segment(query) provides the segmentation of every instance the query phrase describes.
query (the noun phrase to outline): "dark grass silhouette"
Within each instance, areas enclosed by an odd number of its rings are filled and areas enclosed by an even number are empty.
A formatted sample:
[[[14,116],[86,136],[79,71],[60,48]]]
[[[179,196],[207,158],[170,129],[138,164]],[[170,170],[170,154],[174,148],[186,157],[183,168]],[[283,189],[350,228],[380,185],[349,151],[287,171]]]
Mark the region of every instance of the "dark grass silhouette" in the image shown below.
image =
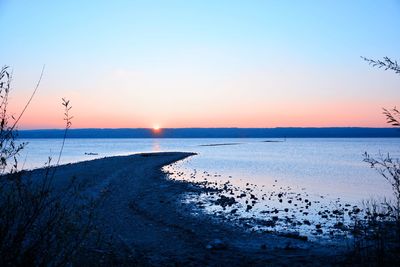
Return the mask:
[[[43,177],[32,178],[23,171],[18,169],[18,154],[28,144],[16,142],[17,130],[18,123],[36,93],[43,75],[43,69],[39,80],[23,110],[16,118],[8,114],[8,102],[12,79],[9,69],[6,65],[1,69],[0,76],[0,169],[1,173],[0,180],[0,266],[64,266],[70,263],[72,259],[89,239],[94,240],[93,213],[94,204],[87,199],[83,199],[79,191],[76,180],[71,180],[70,184],[64,188],[56,191],[53,187],[54,176],[61,158],[67,132],[71,125],[72,117],[68,114],[71,108],[68,100],[63,99],[62,105],[64,106],[66,124],[64,138],[56,164],[52,166],[50,157],[43,169]]]
[[[351,217],[353,226],[350,232],[353,238],[353,249],[348,259],[351,264],[363,266],[398,266],[400,263],[400,165],[400,159],[392,157],[389,153],[385,155],[380,153],[379,157],[374,157],[365,151],[364,160],[370,167],[374,169],[391,185],[393,194],[393,200],[391,201],[385,198],[381,200],[371,199],[364,201],[363,206],[364,211],[362,217],[355,215]],[[397,74],[400,74],[400,67],[396,61],[386,57],[381,60],[374,60],[363,57],[371,66],[393,71]],[[387,123],[395,127],[400,127],[400,111],[395,107],[391,109],[383,108],[383,112]]]
[[[385,201],[385,205],[389,208],[391,214],[397,223],[398,226],[397,233],[400,242],[400,159],[391,157],[389,153],[385,156],[381,155],[378,159],[373,158],[367,153],[365,153],[364,161],[370,164],[371,168],[376,169],[387,182],[391,185],[393,193],[394,199],[394,203],[390,203],[387,201]],[[371,64],[376,67],[383,68],[386,70],[391,70],[400,75],[400,67],[396,60],[392,60],[388,57],[384,57],[383,61],[379,60],[374,60],[362,58]],[[383,108],[383,114],[385,115],[387,123],[395,127],[400,127],[400,111],[395,107],[390,109]]]

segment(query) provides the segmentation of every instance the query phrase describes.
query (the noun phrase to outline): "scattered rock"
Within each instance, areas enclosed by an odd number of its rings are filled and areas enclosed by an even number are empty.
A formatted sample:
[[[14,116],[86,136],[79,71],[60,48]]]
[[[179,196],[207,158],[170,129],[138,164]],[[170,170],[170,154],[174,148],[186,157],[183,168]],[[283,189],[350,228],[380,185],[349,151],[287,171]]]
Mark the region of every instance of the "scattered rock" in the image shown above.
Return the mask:
[[[237,209],[232,209],[230,213],[233,214],[234,214],[239,210]]]
[[[343,212],[338,210],[334,210],[331,212],[335,215],[343,215]]]
[[[215,204],[219,205],[223,207],[230,206],[234,205],[236,202],[236,201],[234,197],[227,197],[223,195],[221,195],[220,198],[215,201]]]
[[[344,230],[346,228],[344,224],[342,223],[344,222],[337,222],[334,226],[334,228]]]

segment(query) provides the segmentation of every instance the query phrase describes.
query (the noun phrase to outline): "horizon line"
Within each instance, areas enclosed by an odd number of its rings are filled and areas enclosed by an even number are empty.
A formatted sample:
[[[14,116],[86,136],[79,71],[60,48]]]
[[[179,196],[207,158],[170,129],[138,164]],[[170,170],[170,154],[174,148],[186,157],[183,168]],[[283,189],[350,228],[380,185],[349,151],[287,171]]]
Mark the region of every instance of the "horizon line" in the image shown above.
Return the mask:
[[[359,126],[322,126],[324,127],[316,126],[281,126],[277,127],[160,127],[159,130],[182,129],[395,129],[400,128],[393,126],[381,127]],[[81,128],[70,128],[67,130],[131,130],[154,130],[154,127],[88,127],[88,128],[85,127]],[[18,131],[36,131],[57,130],[65,130],[65,128],[33,128],[29,129],[25,128],[26,129],[18,129]]]

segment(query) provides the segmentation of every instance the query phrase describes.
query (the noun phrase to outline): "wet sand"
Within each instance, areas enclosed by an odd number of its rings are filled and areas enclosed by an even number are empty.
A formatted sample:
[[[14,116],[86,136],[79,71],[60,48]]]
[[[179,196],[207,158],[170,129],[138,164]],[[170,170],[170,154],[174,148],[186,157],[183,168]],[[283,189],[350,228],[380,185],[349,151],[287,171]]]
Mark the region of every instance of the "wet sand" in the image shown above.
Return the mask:
[[[151,153],[112,157],[59,166],[55,178],[56,186],[61,187],[73,176],[81,183],[83,194],[99,202],[96,211],[96,226],[103,237],[110,238],[117,249],[120,258],[129,258],[129,261],[121,261],[147,266],[320,266],[339,265],[343,257],[343,251],[333,246],[320,244],[288,237],[279,236],[272,233],[260,233],[249,231],[227,223],[223,223],[201,213],[194,214],[194,207],[180,201],[186,193],[198,194],[206,190],[191,183],[169,180],[160,169],[164,166],[194,155],[193,153],[168,152],[164,153]],[[93,265],[101,265],[102,256],[100,251],[95,257],[88,258]],[[42,170],[36,170],[32,174],[38,173]]]

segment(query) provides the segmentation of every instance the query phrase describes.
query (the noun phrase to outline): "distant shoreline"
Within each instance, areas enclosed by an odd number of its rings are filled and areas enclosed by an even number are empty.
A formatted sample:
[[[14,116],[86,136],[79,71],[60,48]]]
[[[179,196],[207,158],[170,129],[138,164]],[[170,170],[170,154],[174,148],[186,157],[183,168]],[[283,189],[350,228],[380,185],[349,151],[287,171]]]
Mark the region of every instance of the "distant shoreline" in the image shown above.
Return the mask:
[[[167,128],[156,131],[146,128],[135,128],[103,129],[97,128],[75,129],[70,129],[66,138],[161,138],[278,138],[282,139],[289,138],[400,138],[400,131],[396,128],[376,128],[354,127],[336,127],[314,128],[308,128]],[[17,137],[23,139],[43,138],[41,139],[56,138],[63,138],[64,134],[64,129],[37,129],[35,130],[20,130]]]

